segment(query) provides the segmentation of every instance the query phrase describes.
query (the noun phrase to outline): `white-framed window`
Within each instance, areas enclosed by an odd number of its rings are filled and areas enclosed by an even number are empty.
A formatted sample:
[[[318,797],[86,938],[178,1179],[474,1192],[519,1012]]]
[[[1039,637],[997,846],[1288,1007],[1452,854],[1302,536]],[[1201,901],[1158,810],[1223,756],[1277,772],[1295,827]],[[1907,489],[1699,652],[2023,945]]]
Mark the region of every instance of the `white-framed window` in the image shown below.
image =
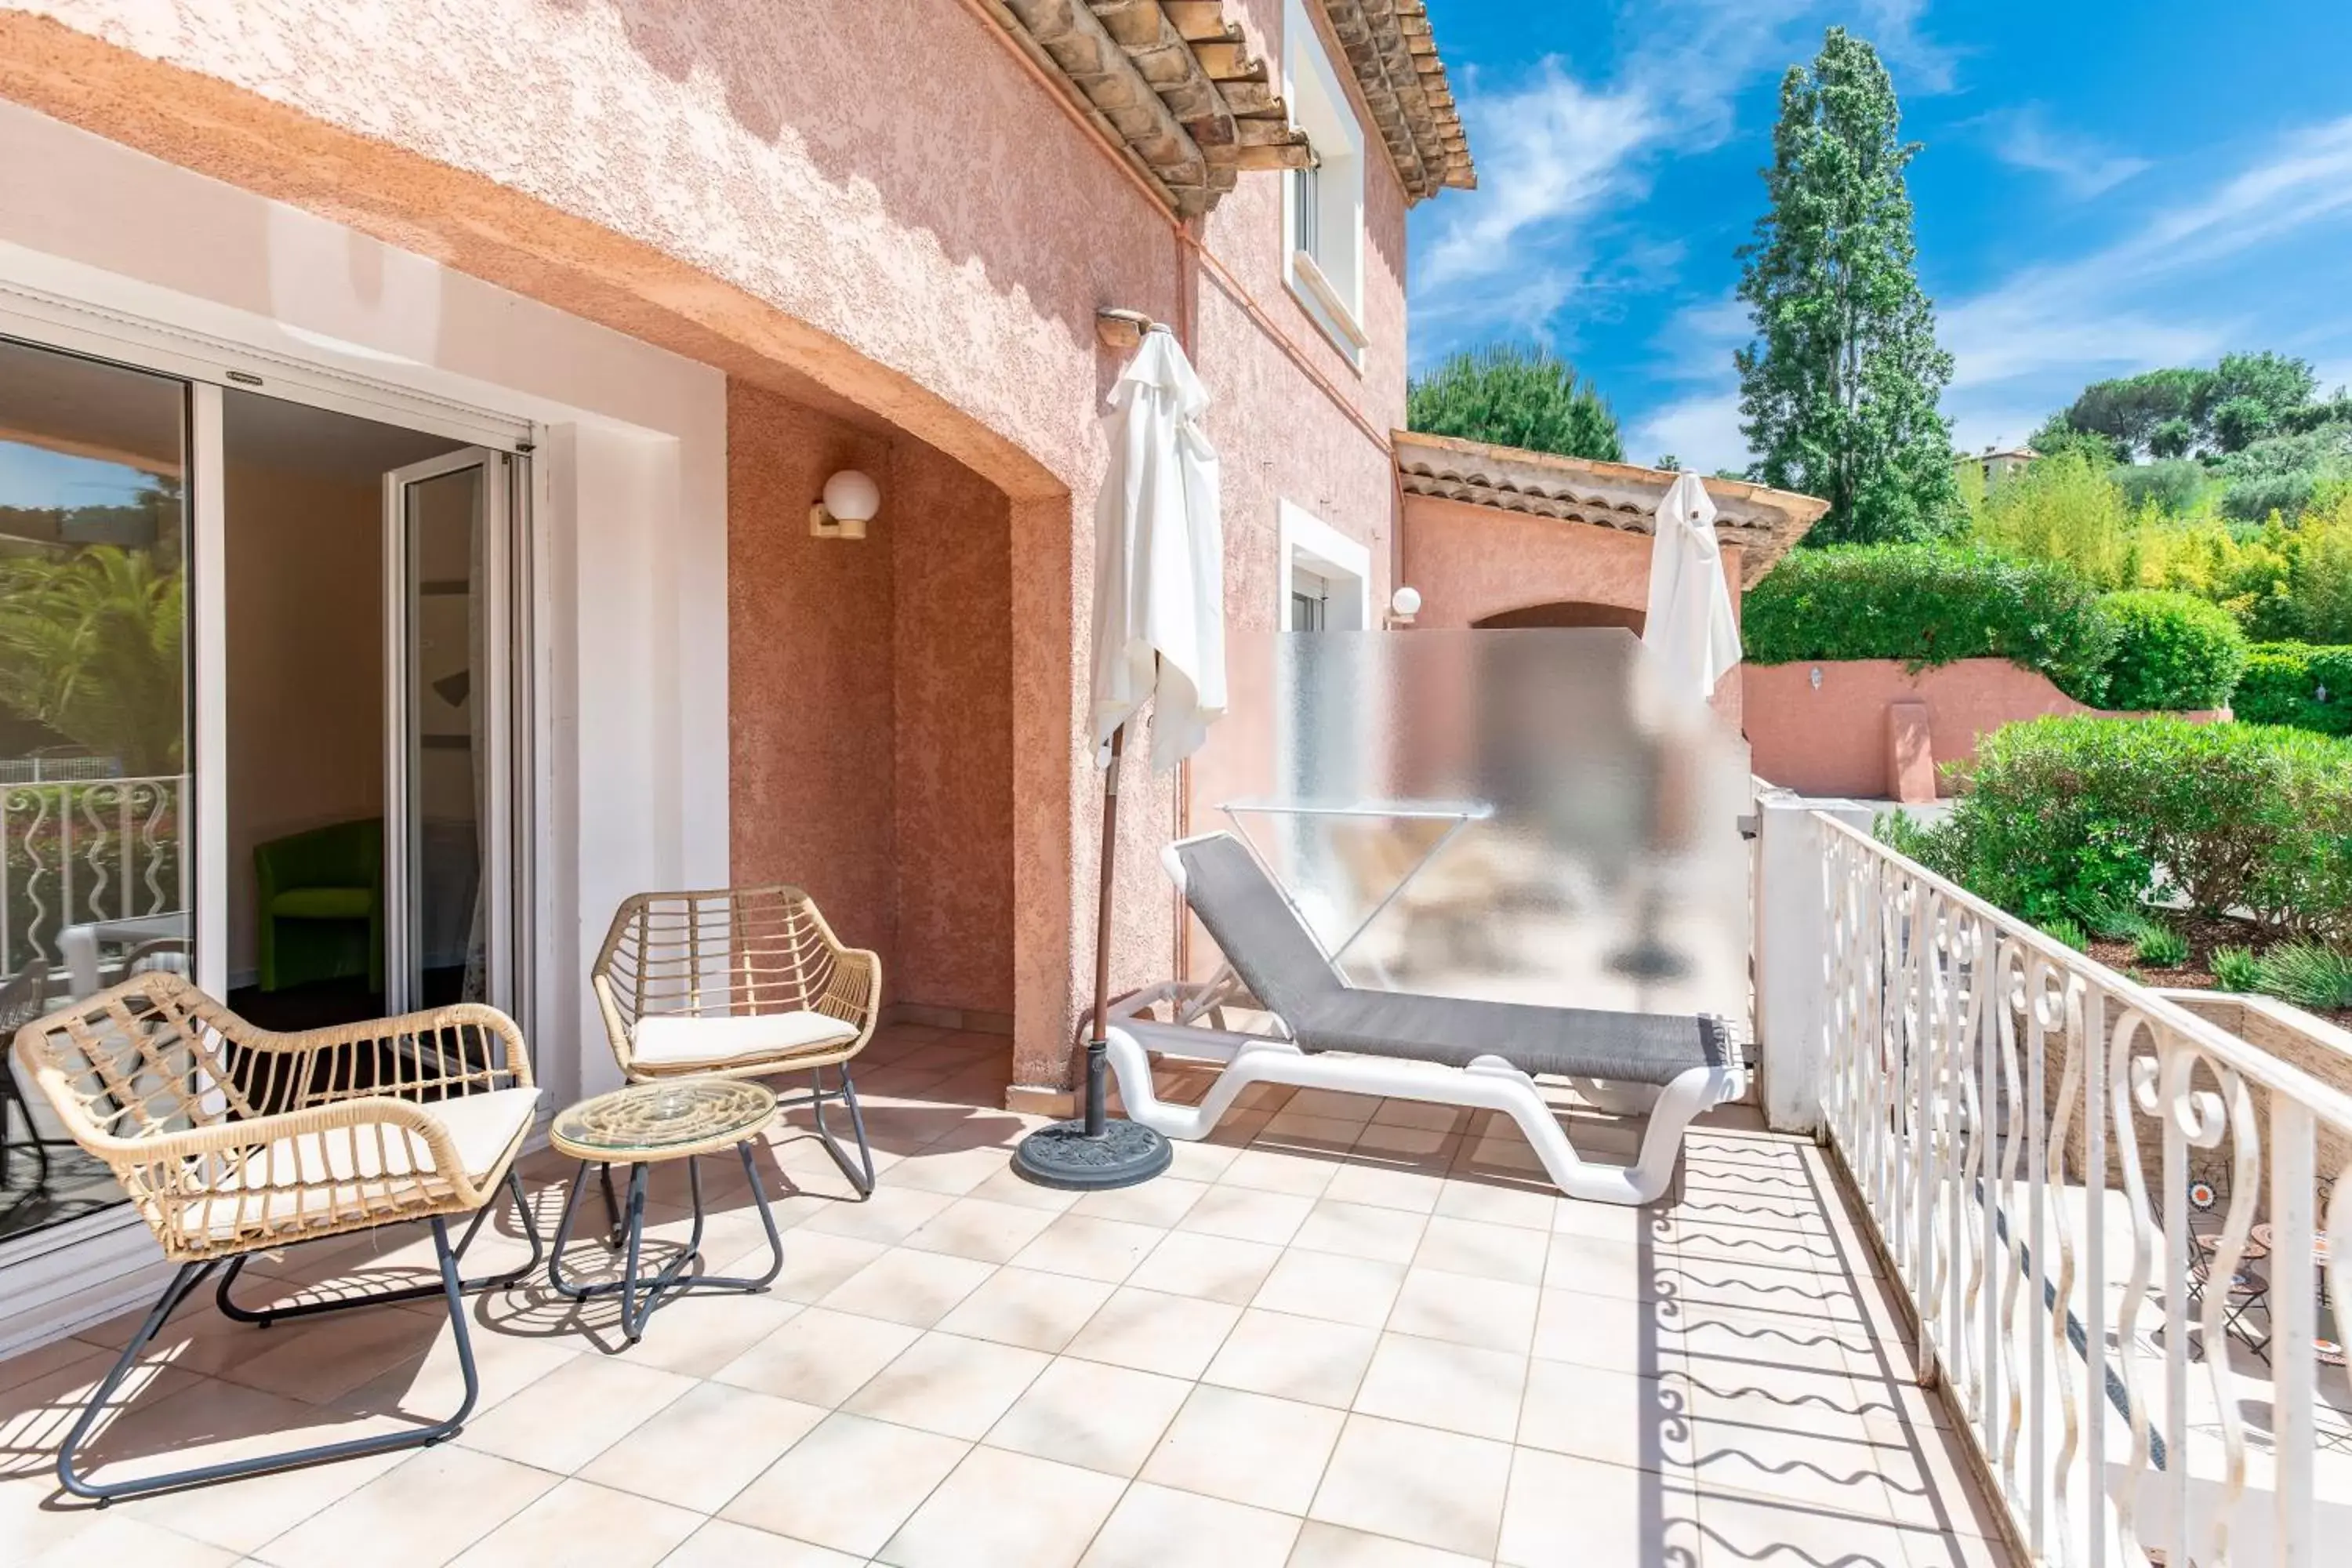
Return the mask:
[[[1353,540],[1293,502],[1283,500],[1278,507],[1278,588],[1279,625],[1291,631],[1360,630],[1370,626],[1370,559],[1369,547]]]
[[[1365,132],[1303,0],[1286,0],[1284,36],[1284,92],[1295,124],[1306,132],[1314,155],[1311,166],[1287,172],[1284,220],[1285,280],[1307,313],[1352,363],[1360,364],[1368,338],[1362,327]]]

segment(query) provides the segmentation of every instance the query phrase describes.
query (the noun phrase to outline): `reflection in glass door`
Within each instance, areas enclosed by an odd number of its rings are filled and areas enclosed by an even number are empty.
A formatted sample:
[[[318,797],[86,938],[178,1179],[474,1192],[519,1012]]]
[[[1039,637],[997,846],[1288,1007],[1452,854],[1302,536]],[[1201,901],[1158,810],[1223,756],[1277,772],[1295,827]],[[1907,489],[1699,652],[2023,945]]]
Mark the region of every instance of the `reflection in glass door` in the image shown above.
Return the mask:
[[[0,340],[0,1055],[17,1026],[142,969],[191,970],[193,804],[189,788],[187,452],[191,391],[185,381]],[[0,1240],[110,1205],[121,1195],[104,1168],[80,1154],[47,1108],[0,1059]]]
[[[463,999],[509,1005],[512,955],[509,540],[508,458],[478,447],[393,471],[385,476],[386,642],[385,978],[387,1008],[394,1014]]]

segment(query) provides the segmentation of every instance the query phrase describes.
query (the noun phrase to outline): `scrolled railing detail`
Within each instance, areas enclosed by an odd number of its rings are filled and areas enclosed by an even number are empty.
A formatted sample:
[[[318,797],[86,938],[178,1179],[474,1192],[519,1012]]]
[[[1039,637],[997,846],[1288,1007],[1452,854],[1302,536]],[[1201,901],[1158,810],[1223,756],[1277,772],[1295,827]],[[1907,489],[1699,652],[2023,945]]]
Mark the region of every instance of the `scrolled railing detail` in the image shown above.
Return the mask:
[[[1942,1381],[2014,1535],[2032,1562],[2073,1564],[2321,1563],[2314,1522],[2340,1473],[2313,1462],[2326,1418],[2336,1446],[2352,1445],[2352,1384],[2340,1363],[2319,1358],[2320,1293],[2352,1309],[2352,1097],[1966,892],[1852,827],[1822,815],[1826,1135],[1911,1306],[1921,1379]],[[2269,1300],[2235,1283],[2250,1265],[2269,1274]]]

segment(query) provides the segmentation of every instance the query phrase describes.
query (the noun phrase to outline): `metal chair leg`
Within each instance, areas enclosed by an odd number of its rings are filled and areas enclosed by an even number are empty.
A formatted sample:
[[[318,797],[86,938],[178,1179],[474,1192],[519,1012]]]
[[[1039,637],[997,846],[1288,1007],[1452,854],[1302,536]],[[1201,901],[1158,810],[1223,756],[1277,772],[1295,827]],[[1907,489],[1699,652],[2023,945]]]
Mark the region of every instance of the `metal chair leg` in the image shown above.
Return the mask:
[[[446,1297],[466,1390],[458,1409],[444,1421],[409,1431],[341,1441],[108,1484],[92,1482],[76,1469],[78,1452],[113,1395],[137,1365],[139,1355],[188,1296],[218,1264],[217,1259],[183,1265],[75,1422],[58,1455],[57,1469],[61,1486],[69,1493],[106,1506],[117,1499],[174,1490],[250,1475],[436,1444],[461,1430],[478,1397],[479,1383],[464,1303],[465,1291],[443,1216],[431,1219],[442,1282],[434,1289]]]
[[[232,1300],[230,1292],[248,1257],[241,1255],[230,1261],[215,1292],[217,1310],[234,1321],[266,1328],[279,1320],[299,1318],[355,1308],[427,1299],[442,1292],[441,1284],[421,1285],[335,1300],[304,1302],[260,1310],[241,1307]],[[500,1274],[459,1282],[461,1290],[469,1294],[511,1287],[537,1271],[545,1254],[519,1173],[510,1168],[504,1184],[532,1250],[530,1261]],[[455,1256],[462,1258],[497,1205],[490,1204],[477,1211],[455,1247]]]
[[[680,1254],[649,1279],[642,1273],[644,1208],[649,1166],[633,1165],[626,1203],[624,1273],[619,1279],[583,1283],[565,1278],[562,1260],[579,1198],[587,1183],[587,1162],[583,1162],[565,1203],[548,1265],[549,1282],[562,1297],[580,1301],[617,1294],[621,1299],[621,1330],[631,1343],[639,1341],[653,1312],[682,1294],[711,1292],[762,1293],[782,1271],[783,1257],[781,1237],[747,1142],[737,1146],[771,1247],[772,1262],[758,1277],[718,1277],[700,1274],[700,1250],[705,1221],[705,1203],[698,1157],[687,1158],[694,1223]]]
[[[876,1187],[876,1174],[862,1114],[846,1063],[835,1068],[842,1084],[838,1091],[827,1091],[823,1085],[823,1068],[812,1069],[814,1087],[810,1099],[815,1132],[828,1153],[852,1184],[861,1201],[870,1196]],[[860,1160],[855,1166],[826,1124],[824,1107],[827,1100],[837,1097],[845,1102],[850,1117]]]

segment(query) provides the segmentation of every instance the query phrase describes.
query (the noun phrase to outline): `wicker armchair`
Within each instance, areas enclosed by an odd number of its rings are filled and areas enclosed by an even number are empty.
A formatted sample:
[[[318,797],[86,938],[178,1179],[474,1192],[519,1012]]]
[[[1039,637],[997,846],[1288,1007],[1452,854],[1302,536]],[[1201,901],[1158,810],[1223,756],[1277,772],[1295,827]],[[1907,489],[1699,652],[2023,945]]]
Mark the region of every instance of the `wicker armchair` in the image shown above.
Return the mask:
[[[460,1429],[478,1393],[463,1294],[516,1282],[539,1266],[541,1247],[512,1161],[531,1124],[538,1098],[525,1046],[515,1023],[491,1007],[464,1004],[375,1022],[282,1035],[258,1030],[174,973],[148,972],[24,1026],[15,1035],[15,1058],[86,1152],[108,1165],[178,1270],[74,1426],[58,1457],[58,1478],[70,1493],[103,1500],[440,1441]],[[215,1299],[227,1316],[257,1325],[335,1310],[438,1296],[446,1299],[467,1392],[457,1414],[434,1426],[101,1486],[77,1474],[75,1454],[146,1345],[204,1279],[224,1265]],[[230,1288],[251,1253],[419,1219],[430,1223],[439,1266],[439,1283],[255,1310],[233,1301]],[[530,1263],[494,1279],[463,1280],[457,1263],[503,1190],[512,1197],[533,1247]],[[473,1219],[453,1247],[446,1222],[465,1214]]]
[[[32,1185],[37,1189],[47,1185],[51,1169],[47,1144],[22,1099],[17,1079],[5,1061],[0,1061],[0,1190],[8,1186],[8,1163],[19,1147],[32,1156],[37,1171]],[[12,1037],[16,1029],[47,1010],[47,965],[37,958],[0,985],[0,1037]],[[11,1145],[9,1131],[12,1121],[22,1120],[26,1135],[20,1145]]]
[[[876,1173],[848,1064],[869,1041],[878,1017],[882,970],[877,953],[843,946],[809,897],[796,887],[774,886],[730,889],[640,893],[618,909],[591,974],[614,1052],[631,1082],[698,1075],[759,1077],[808,1070],[814,1084],[805,1096],[780,1102],[787,1109],[809,1104],[820,1140],[862,1198],[872,1194]],[[825,1123],[824,1106],[836,1099],[847,1109],[859,1155],[855,1164]],[[834,1069],[838,1087],[825,1087],[825,1069]],[[612,1207],[609,1168],[604,1173]]]

